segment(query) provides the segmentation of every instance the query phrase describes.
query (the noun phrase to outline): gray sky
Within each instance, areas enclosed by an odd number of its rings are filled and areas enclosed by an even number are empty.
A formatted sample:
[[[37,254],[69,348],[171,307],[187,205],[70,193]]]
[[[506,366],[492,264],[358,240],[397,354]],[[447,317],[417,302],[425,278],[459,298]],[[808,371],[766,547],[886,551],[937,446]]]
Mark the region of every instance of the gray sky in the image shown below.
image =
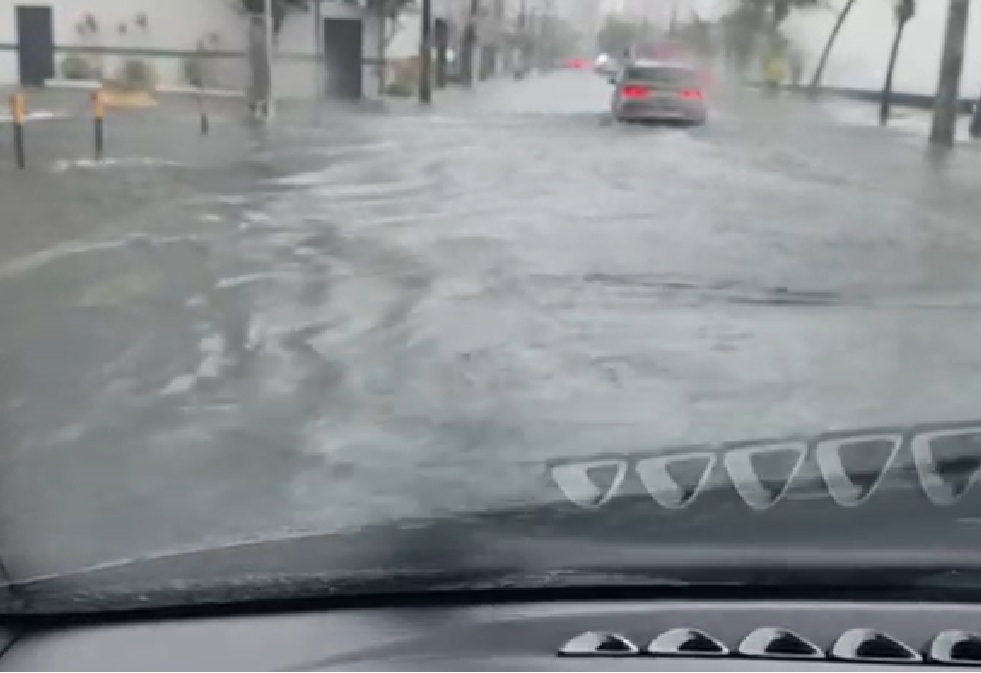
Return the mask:
[[[884,78],[890,46],[894,35],[893,0],[857,0],[857,4],[843,29],[829,66],[828,83],[850,86],[880,88]],[[947,11],[947,0],[919,0],[917,15],[908,26],[896,72],[896,90],[933,94],[939,70],[939,62]],[[969,29],[967,54],[962,82],[962,94],[975,97],[981,89],[981,2],[974,0]],[[832,26],[834,13],[824,10],[794,19],[788,28],[816,59]],[[834,6],[841,6],[844,0],[830,0]]]
[[[894,33],[893,0],[857,0],[857,4],[842,31],[827,71],[827,83],[845,86],[880,88],[883,81],[890,48]],[[896,90],[920,93],[933,93],[936,85],[948,0],[918,0],[918,13],[908,26],[896,73]],[[826,0],[832,9],[815,10],[793,18],[788,25],[788,30],[816,60],[832,27],[836,9],[844,4],[844,0]],[[962,82],[962,94],[973,97],[981,91],[981,0],[972,0],[972,11],[969,28],[967,54]],[[680,6],[695,7],[702,15],[711,16],[725,8],[730,0],[678,0]],[[651,0],[668,8],[673,0]]]

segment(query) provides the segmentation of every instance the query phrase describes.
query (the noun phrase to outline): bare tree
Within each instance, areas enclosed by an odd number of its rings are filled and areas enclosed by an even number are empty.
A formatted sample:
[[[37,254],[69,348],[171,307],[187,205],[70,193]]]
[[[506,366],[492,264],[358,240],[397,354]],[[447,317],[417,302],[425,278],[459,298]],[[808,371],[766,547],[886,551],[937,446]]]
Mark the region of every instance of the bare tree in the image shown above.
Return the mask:
[[[896,0],[895,12],[896,24],[896,30],[890,53],[886,77],[880,100],[880,125],[887,125],[890,115],[894,73],[903,36],[906,25],[915,16],[916,6],[916,0]]]

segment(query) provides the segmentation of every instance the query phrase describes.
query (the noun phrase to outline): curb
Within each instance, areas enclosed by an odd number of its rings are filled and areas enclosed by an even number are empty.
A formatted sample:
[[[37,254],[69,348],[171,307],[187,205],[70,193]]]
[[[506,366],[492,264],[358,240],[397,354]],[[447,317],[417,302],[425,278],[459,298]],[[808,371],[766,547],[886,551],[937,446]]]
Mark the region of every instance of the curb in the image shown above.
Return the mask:
[[[165,85],[156,87],[154,93],[186,95],[204,95],[214,97],[239,98],[245,98],[245,93],[241,91],[176,85]],[[104,83],[97,80],[74,80],[50,79],[45,81],[45,88],[52,89],[75,90],[96,90],[104,88]]]

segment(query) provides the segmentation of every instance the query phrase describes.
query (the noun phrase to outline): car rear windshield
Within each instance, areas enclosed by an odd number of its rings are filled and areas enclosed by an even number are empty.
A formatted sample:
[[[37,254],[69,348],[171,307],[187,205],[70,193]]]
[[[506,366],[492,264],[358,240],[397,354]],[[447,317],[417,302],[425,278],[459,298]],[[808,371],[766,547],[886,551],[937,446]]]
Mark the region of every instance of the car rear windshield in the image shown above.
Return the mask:
[[[697,78],[694,72],[680,68],[635,67],[631,67],[626,70],[625,77],[626,81],[651,83],[655,85],[669,87],[684,87],[697,85]]]

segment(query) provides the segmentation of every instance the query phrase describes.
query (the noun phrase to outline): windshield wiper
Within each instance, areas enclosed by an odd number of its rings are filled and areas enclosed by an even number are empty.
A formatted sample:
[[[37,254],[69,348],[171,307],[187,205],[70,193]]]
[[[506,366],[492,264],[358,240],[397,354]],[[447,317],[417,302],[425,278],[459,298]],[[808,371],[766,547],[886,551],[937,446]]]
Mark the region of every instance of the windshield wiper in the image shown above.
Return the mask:
[[[198,581],[176,580],[137,586],[128,582],[104,581],[88,584],[71,575],[8,586],[12,596],[6,603],[0,600],[0,619],[39,616],[103,615],[138,611],[187,612],[224,609],[241,611],[273,605],[314,603],[320,607],[339,607],[349,604],[386,604],[426,597],[433,599],[479,601],[488,596],[500,597],[517,592],[635,587],[656,590],[679,590],[690,586],[689,582],[658,571],[642,572],[635,570],[564,570],[552,572],[527,571],[514,568],[439,570],[402,570],[381,568],[342,575],[290,574],[250,574]]]
[[[683,568],[592,567],[566,568],[549,571],[514,568],[439,570],[397,570],[381,568],[342,575],[247,574],[203,581],[176,580],[144,585],[109,580],[89,585],[72,576],[17,585],[9,603],[0,602],[0,622],[99,620],[137,614],[167,617],[317,609],[388,607],[395,605],[467,604],[564,600],[713,599],[749,600],[767,598],[842,600],[979,600],[981,577],[963,569],[923,568],[863,569],[773,568],[721,568],[692,573]]]

